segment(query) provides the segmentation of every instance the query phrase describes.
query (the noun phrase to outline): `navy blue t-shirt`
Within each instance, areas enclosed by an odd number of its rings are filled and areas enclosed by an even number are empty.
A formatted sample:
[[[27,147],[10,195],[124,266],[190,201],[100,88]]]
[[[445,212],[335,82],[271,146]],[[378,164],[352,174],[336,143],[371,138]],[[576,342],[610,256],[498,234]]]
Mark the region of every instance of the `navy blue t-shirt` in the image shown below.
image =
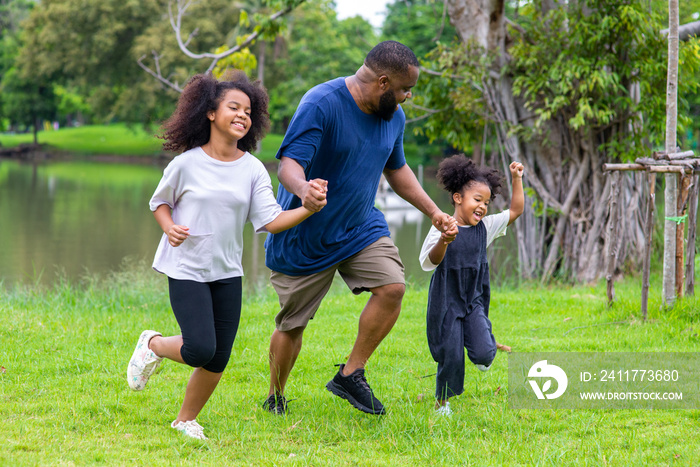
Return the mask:
[[[319,272],[357,253],[383,236],[391,236],[384,215],[374,206],[379,180],[384,169],[399,169],[406,163],[403,148],[403,136],[406,116],[400,106],[391,122],[374,115],[366,114],[358,107],[345,83],[345,78],[338,78],[314,87],[303,96],[276,157],[290,157],[304,168],[307,180],[318,178],[328,180],[327,205],[297,226],[277,234],[269,234],[265,243],[267,268],[289,275],[307,275]],[[301,206],[301,199],[288,192],[280,183],[277,200],[285,211]]]

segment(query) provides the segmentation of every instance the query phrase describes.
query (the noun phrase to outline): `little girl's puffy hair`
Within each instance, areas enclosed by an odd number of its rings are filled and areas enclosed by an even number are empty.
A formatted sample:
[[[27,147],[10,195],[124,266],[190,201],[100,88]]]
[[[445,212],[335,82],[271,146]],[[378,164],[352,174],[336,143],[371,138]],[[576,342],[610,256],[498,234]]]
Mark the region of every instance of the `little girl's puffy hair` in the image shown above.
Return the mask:
[[[503,181],[503,176],[498,170],[486,167],[481,167],[477,165],[463,154],[457,154],[443,160],[439,165],[437,176],[438,181],[451,195],[455,193],[461,193],[473,183],[483,183],[490,187],[491,194],[492,201],[500,192]],[[452,203],[454,206],[454,199]]]

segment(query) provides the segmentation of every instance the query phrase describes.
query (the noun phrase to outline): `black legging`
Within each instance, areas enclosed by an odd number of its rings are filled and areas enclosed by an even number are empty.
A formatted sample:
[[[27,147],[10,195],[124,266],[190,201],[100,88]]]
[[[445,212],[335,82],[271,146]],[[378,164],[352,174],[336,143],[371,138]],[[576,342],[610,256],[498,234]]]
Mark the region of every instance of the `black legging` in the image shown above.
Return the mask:
[[[242,277],[234,277],[208,283],[168,278],[171,306],[180,327],[183,340],[181,355],[185,363],[193,367],[200,367],[215,373],[223,372],[228,363],[240,320],[242,292]]]

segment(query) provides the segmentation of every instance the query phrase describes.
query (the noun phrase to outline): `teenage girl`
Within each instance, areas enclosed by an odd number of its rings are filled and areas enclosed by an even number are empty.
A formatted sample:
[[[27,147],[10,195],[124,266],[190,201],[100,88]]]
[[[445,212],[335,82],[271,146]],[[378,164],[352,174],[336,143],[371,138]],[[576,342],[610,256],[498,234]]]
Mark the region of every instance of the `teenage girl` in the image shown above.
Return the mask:
[[[438,366],[436,386],[436,408],[440,414],[450,415],[449,398],[463,392],[465,364],[464,348],[470,360],[479,370],[488,371],[496,355],[497,347],[488,315],[490,296],[489,270],[486,249],[494,239],[505,234],[507,227],[524,212],[524,198],[522,182],[523,164],[512,162],[509,167],[512,177],[512,196],[510,209],[487,217],[488,205],[500,191],[502,176],[497,170],[479,167],[463,155],[456,155],[444,160],[439,166],[438,180],[451,195],[458,232],[451,244],[441,239],[441,233],[432,227],[426,238],[419,257],[423,270],[435,270],[430,283],[427,314],[427,332],[430,351]]]
[[[242,294],[241,290],[243,234],[244,224],[250,220],[256,232],[279,232],[299,224],[313,213],[302,206],[285,212],[276,202],[269,175],[262,163],[250,154],[269,127],[268,96],[259,82],[250,82],[242,72],[235,72],[220,82],[209,74],[193,76],[180,96],[175,112],[163,125],[164,150],[183,152],[169,163],[149,205],[164,233],[156,253],[153,268],[168,276],[170,302],[182,335],[164,337],[158,332],[146,330],[140,336],[127,370],[128,384],[135,391],[143,390],[149,378],[164,358],[192,366],[194,370],[187,385],[181,409],[170,426],[192,438],[207,439],[196,418],[216,387],[228,362],[239,324]],[[325,205],[326,182],[318,179],[307,182],[321,206]]]

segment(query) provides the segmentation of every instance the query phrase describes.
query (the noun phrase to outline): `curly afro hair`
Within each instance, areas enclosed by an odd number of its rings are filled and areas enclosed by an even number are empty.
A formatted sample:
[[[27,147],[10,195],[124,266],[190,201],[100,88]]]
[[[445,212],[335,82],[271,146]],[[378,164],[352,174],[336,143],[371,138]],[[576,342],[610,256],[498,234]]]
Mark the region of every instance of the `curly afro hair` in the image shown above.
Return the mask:
[[[238,148],[249,152],[254,150],[259,142],[270,128],[270,118],[268,110],[269,98],[265,89],[258,80],[251,83],[243,71],[235,70],[225,75],[222,80],[218,80],[210,74],[199,74],[192,77],[185,87],[178,101],[177,108],[171,117],[162,124],[163,133],[159,138],[164,139],[163,150],[181,152],[206,144],[210,138],[210,121],[207,117],[207,113],[216,110],[224,97],[227,91],[234,89],[240,90],[248,96],[251,102],[251,125],[246,135],[238,141]]]
[[[475,183],[483,183],[490,187],[491,194],[492,201],[500,192],[503,181],[503,176],[498,170],[485,167],[479,167],[471,160],[462,154],[458,154],[445,159],[439,164],[437,176],[439,183],[452,195],[455,193],[461,193]],[[453,205],[454,205],[454,199],[450,198]]]

